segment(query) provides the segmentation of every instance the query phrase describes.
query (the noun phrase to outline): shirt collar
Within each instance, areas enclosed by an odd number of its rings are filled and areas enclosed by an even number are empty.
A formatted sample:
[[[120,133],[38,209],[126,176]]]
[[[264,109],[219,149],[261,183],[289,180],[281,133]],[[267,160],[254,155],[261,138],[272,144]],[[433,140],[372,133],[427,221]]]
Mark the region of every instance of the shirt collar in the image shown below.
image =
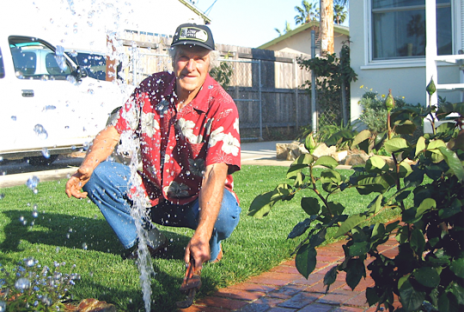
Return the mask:
[[[213,87],[217,87],[217,84],[215,80],[208,74],[199,92],[196,97],[195,97],[191,103],[194,109],[204,112],[208,112],[209,103],[209,99],[212,88]]]

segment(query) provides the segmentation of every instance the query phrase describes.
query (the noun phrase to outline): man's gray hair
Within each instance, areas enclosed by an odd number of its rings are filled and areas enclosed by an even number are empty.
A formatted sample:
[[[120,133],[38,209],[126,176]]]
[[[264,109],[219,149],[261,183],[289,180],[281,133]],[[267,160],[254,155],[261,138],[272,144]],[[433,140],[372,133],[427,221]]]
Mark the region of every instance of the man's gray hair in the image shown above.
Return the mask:
[[[214,50],[211,50],[209,54],[210,60],[210,64],[209,71],[219,66],[219,58],[220,56],[218,51]],[[173,63],[176,56],[178,48],[178,46],[173,46],[175,47],[170,47],[168,50],[169,55],[171,58]]]

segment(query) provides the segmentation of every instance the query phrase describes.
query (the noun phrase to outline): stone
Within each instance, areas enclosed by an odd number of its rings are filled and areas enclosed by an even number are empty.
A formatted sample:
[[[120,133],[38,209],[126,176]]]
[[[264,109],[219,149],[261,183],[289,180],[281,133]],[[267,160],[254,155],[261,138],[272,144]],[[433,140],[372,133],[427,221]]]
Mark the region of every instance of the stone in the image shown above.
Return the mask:
[[[276,143],[276,158],[282,160],[286,160],[287,158],[288,152],[287,148],[287,144],[285,143]]]
[[[276,143],[276,158],[282,160],[294,160],[300,156],[303,152],[301,151],[305,150],[304,145],[301,144],[297,141],[290,143]]]
[[[348,151],[344,150],[346,151],[343,151],[337,152],[332,155],[331,155],[334,159],[340,163],[342,161],[347,157],[348,153]]]
[[[336,146],[331,146],[330,148],[324,143],[320,143],[316,148],[313,153],[313,156],[319,157],[324,156],[330,156],[335,154],[336,152]]]
[[[116,312],[116,308],[114,305],[106,303],[105,301],[98,301],[97,299],[89,298],[90,299],[85,299],[81,301],[78,307],[78,311],[81,312]]]
[[[369,158],[370,157],[366,154],[360,154],[362,153],[358,154],[354,154],[348,155],[347,156],[343,161],[342,159],[342,164],[345,165],[355,166],[358,165],[364,165]]]

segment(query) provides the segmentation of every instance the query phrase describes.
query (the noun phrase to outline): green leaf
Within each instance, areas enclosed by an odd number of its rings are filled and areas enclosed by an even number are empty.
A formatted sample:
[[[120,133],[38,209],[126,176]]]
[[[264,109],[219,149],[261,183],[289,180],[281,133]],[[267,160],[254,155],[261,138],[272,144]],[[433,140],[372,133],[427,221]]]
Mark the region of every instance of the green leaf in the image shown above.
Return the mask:
[[[330,209],[330,210],[334,216],[341,215],[343,212],[345,208],[343,205],[337,202],[330,201],[329,203],[328,201],[328,205]]]
[[[296,188],[299,188],[303,186],[304,184],[305,175],[303,173],[299,172],[296,174],[295,181],[295,182],[293,186]]]
[[[316,215],[318,214],[320,210],[320,206],[319,202],[317,198],[309,197],[305,197],[301,199],[301,206],[304,211],[309,215]]]
[[[372,231],[371,238],[372,241],[376,239],[380,239],[384,237],[385,231],[385,227],[383,223],[376,223]]]
[[[408,274],[404,276],[403,275],[400,279],[399,277],[398,284],[398,289],[400,289],[404,283],[405,282],[409,279],[410,274]]]
[[[452,261],[450,267],[451,271],[457,276],[461,278],[464,278],[464,258],[460,258],[456,260],[454,260]]]
[[[369,212],[376,214],[379,212],[382,207],[383,194],[379,194],[368,206],[369,210]]]
[[[275,191],[268,192],[257,196],[253,201],[250,206],[248,214],[249,216],[253,216],[257,218],[261,218],[268,215],[276,200],[271,200],[272,197],[278,193],[274,190]]]
[[[461,212],[461,205],[462,207],[461,201],[456,198],[455,198],[451,204],[447,207],[441,208],[438,212],[439,217],[442,219],[446,219],[451,217]]]
[[[416,291],[411,284],[409,280],[408,280],[404,282],[399,290],[400,297],[400,301],[402,304],[403,308],[407,311],[413,311],[418,310],[425,298],[425,292]]]
[[[356,135],[351,146],[353,148],[355,147],[362,142],[369,139],[372,135],[370,131],[368,130],[364,130],[362,131]]]
[[[414,270],[413,275],[416,280],[417,281],[422,285],[430,288],[434,288],[438,286],[440,282],[440,277],[437,271],[434,269],[430,267],[424,267]]]
[[[293,239],[305,233],[306,231],[310,226],[312,220],[309,218],[308,218],[303,221],[298,223],[289,234],[287,238],[288,239]]]
[[[420,229],[416,228],[414,228],[411,234],[410,243],[411,248],[413,249],[416,254],[417,255],[421,256],[424,250],[426,242],[425,241],[424,235]]]
[[[328,290],[330,285],[334,283],[338,274],[338,269],[337,265],[335,265],[326,273],[324,277],[323,284],[326,286],[328,286],[326,290],[327,292]]]
[[[365,255],[369,250],[369,245],[367,241],[362,241],[360,242],[356,242],[351,246],[349,248],[349,255],[353,257],[357,257]]]
[[[455,282],[452,282],[448,287],[449,292],[453,294],[456,297],[458,304],[463,305],[464,305],[464,288]]]
[[[339,164],[338,163],[333,157],[329,156],[320,156],[314,164],[314,166],[321,165],[319,166],[324,166],[331,169],[335,169]]]
[[[371,306],[375,304],[380,301],[380,299],[375,290],[376,289],[372,287],[368,287],[367,289],[366,287],[366,295],[367,301],[369,306]]]
[[[416,218],[417,218],[421,216],[427,211],[431,209],[435,209],[436,207],[436,203],[434,199],[430,198],[427,198],[423,200],[417,209],[416,216],[415,214]]]
[[[447,164],[456,176],[461,183],[464,179],[464,168],[460,160],[457,156],[456,153],[450,150],[445,147],[439,147],[439,149],[443,155]]]
[[[429,151],[433,151],[431,150],[438,149],[440,147],[446,147],[446,144],[441,140],[436,140],[432,141],[428,144],[427,149]]]
[[[394,138],[392,139],[387,141],[384,146],[385,146],[386,151],[390,153],[395,153],[407,150],[409,148],[409,144],[408,143],[405,139],[401,138]]]
[[[308,278],[310,274],[311,274],[315,267],[317,262],[316,255],[317,257],[317,251],[308,244],[304,244],[298,251],[295,260],[296,267],[299,273],[303,275],[306,278]]]
[[[385,173],[385,174],[378,176],[373,177],[369,176],[368,177],[360,178],[357,183],[357,189],[360,195],[364,195],[369,194],[373,192],[383,193],[388,190],[390,186],[395,185],[396,181],[394,177],[389,173]]]
[[[367,171],[372,172],[370,171],[377,172],[385,171],[389,170],[389,168],[384,159],[378,156],[371,156],[367,161],[365,167]]]
[[[331,170],[326,170],[321,173],[321,181],[323,189],[327,192],[331,193],[339,188],[338,187],[341,181],[341,177],[339,173],[337,171]]]
[[[306,167],[312,163],[313,163],[314,159],[314,157],[310,154],[302,154],[304,155],[300,155],[297,159],[296,158],[293,162],[290,166],[290,167],[302,165],[307,165],[304,167]]]
[[[394,132],[400,134],[411,134],[416,130],[416,126],[412,121],[408,120],[407,120],[403,122],[399,122],[397,125],[395,122]]]
[[[401,162],[399,170],[399,174],[400,178],[404,178],[409,175],[413,171],[409,163],[402,161],[404,162]]]
[[[335,238],[336,238],[348,232],[356,226],[365,220],[365,217],[360,215],[361,214],[356,214],[351,216],[346,220],[342,223],[334,237]]]
[[[310,246],[314,248],[315,248],[325,241],[326,237],[327,229],[325,228],[324,228],[318,232],[318,233],[311,236],[310,242]]]
[[[426,148],[425,138],[422,135],[418,140],[416,146],[415,157],[417,158],[418,155],[423,152]]]
[[[346,282],[349,287],[353,290],[354,290],[359,283],[362,277],[366,277],[366,273],[364,263],[361,259],[350,259],[348,262],[347,267]]]

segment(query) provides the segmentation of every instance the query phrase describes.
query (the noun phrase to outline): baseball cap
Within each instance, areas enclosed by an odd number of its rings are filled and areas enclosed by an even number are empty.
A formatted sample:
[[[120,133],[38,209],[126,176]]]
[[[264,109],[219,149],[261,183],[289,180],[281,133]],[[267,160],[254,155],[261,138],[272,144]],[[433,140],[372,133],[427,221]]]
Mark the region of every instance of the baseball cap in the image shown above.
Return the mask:
[[[214,40],[211,31],[208,26],[188,23],[178,26],[172,40],[171,47],[181,45],[195,45],[211,50],[215,50]]]

